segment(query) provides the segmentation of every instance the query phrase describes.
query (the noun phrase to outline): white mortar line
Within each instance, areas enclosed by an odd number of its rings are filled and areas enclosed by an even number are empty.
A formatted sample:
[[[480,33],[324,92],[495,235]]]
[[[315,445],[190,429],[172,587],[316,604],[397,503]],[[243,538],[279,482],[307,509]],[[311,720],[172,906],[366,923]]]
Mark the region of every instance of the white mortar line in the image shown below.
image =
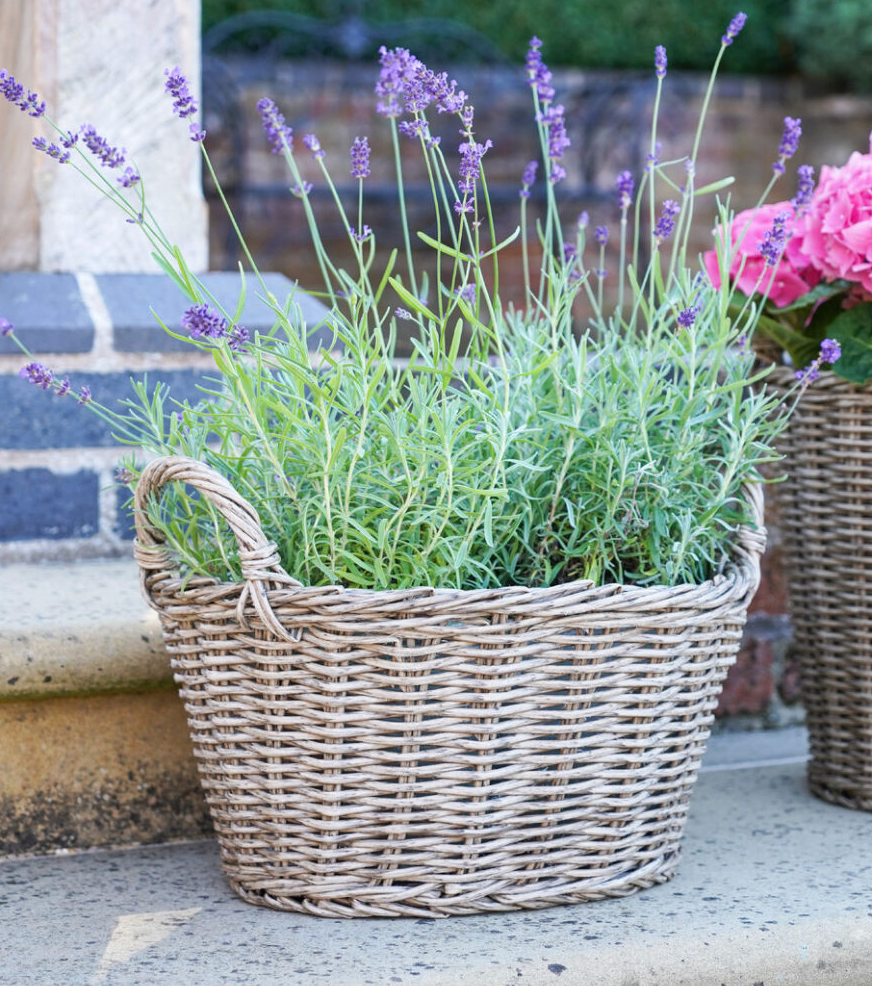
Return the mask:
[[[88,272],[76,272],[75,276],[82,301],[92,321],[95,330],[94,343],[92,347],[92,355],[97,358],[112,354],[114,349],[112,320],[94,275]]]

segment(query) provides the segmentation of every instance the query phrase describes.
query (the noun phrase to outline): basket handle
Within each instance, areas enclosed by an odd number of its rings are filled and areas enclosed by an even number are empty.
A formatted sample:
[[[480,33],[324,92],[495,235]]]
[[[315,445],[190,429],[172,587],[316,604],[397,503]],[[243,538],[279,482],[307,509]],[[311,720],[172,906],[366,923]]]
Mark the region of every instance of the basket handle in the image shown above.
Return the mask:
[[[159,548],[164,542],[163,536],[149,521],[146,507],[152,497],[158,497],[169,482],[180,482],[192,486],[202,495],[211,501],[228,524],[237,541],[244,585],[237,606],[237,619],[242,626],[249,629],[245,614],[246,603],[250,600],[263,623],[274,635],[286,640],[297,640],[299,635],[286,630],[274,613],[269,602],[268,589],[275,587],[300,587],[302,583],[288,575],[282,567],[275,543],[268,540],[263,532],[258,512],[219,472],[204,463],[183,456],[168,456],[155,459],[142,470],[134,494],[134,518],[136,533],[134,556],[139,566],[145,594],[150,598],[150,584],[153,580],[152,573],[171,573],[173,566],[167,551]]]

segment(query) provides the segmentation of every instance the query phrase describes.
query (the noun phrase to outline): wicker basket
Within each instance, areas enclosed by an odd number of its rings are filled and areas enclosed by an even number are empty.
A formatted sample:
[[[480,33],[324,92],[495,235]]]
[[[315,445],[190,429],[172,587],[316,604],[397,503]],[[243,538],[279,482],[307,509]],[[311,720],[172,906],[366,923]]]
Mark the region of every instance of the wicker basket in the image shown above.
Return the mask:
[[[789,479],[777,486],[790,605],[810,739],[809,785],[814,795],[843,806],[872,810],[872,388],[857,388],[832,373],[824,373],[803,395],[779,444]],[[795,383],[792,369],[777,366],[767,378],[767,385],[783,394]]]
[[[218,473],[190,459],[167,458],[145,468],[136,492],[138,556],[147,597],[160,614],[229,882],[249,902],[325,916],[435,916],[536,907],[622,896],[672,877],[687,809],[723,677],[739,646],[749,600],[757,585],[764,537],[759,490],[750,493],[761,526],[740,531],[734,560],[725,573],[701,585],[641,588],[574,583],[541,589],[514,587],[476,591],[420,589],[379,591],[303,587],[283,571],[253,509]],[[170,481],[188,483],[214,502],[238,538],[245,582],[239,584],[192,580],[182,587],[141,508]]]

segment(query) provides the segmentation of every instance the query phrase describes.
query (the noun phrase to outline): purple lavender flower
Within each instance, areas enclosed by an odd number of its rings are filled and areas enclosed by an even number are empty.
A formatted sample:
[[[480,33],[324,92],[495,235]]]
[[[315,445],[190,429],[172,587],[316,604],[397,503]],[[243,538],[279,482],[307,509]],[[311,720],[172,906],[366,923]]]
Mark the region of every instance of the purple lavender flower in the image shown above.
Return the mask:
[[[91,389],[86,385],[82,386],[77,397],[77,404],[84,405],[91,403],[92,399]]]
[[[587,210],[582,210],[577,217],[576,224],[579,231],[584,230],[589,224],[590,217]]]
[[[747,19],[747,15],[742,12],[738,12],[733,18],[729,24],[726,32],[721,39],[721,43],[726,46],[731,45],[734,38],[742,31]]]
[[[55,385],[55,392],[56,396],[63,397],[70,393],[71,383],[68,377],[64,377],[64,379]]]
[[[111,147],[104,138],[100,137],[93,125],[86,125],[81,128],[82,141],[87,148],[100,162],[102,167],[119,168],[125,163],[125,150]]]
[[[45,103],[39,99],[38,94],[29,90],[25,93],[24,87],[16,81],[14,77],[0,68],[0,94],[10,102],[17,105],[20,110],[33,117],[41,117],[45,111]]]
[[[395,317],[402,320],[412,320],[413,317],[409,311],[405,309],[397,307],[394,312]]]
[[[796,211],[797,215],[801,215],[806,212],[810,204],[815,188],[814,167],[807,165],[802,165],[797,169],[798,183],[797,195],[790,201]]]
[[[360,232],[356,231],[355,227],[350,227],[350,233],[357,243],[362,244],[372,237],[372,229],[366,224],[364,224]]]
[[[64,150],[55,143],[50,143],[43,137],[33,138],[32,146],[38,150],[43,152],[53,159],[57,160],[59,164],[66,163],[70,157],[70,152]]]
[[[646,164],[645,168],[646,172],[651,173],[655,167],[659,164],[659,155],[662,148],[662,142],[656,141],[651,152],[649,152],[646,158]]]
[[[48,390],[53,384],[55,380],[55,374],[45,364],[35,361],[33,361],[24,366],[19,372],[19,377],[42,388],[44,390]]]
[[[233,351],[239,353],[247,353],[248,351],[244,345],[249,341],[250,335],[247,328],[238,324],[234,324],[227,335],[229,348]]]
[[[318,139],[315,134],[308,134],[304,136],[303,141],[304,145],[309,149],[314,159],[321,159],[326,155],[322,148]]]
[[[462,287],[458,287],[455,291],[455,297],[462,299],[471,304],[475,304],[477,291],[475,282],[471,282]]]
[[[15,80],[15,78],[4,69],[0,69],[0,92],[7,101],[14,104],[19,104],[25,94],[24,87]]]
[[[674,231],[675,225],[675,218],[680,211],[680,206],[674,200],[667,200],[663,202],[661,214],[656,223],[653,233],[654,238],[657,243],[661,243],[670,237]]]
[[[530,187],[535,181],[538,168],[538,161],[532,160],[527,165],[524,170],[522,177],[522,187],[519,192],[519,196],[525,199],[530,197]]]
[[[616,180],[616,185],[618,196],[618,204],[620,209],[624,210],[629,208],[632,202],[634,187],[634,182],[633,177],[630,171],[626,170],[619,174]]]
[[[125,188],[130,188],[140,182],[141,178],[134,168],[127,166],[123,174],[116,179],[120,185]]]
[[[655,47],[655,71],[658,79],[664,79],[667,73],[667,55],[665,47],[659,45]]]
[[[565,149],[572,144],[566,133],[563,105],[548,106],[536,119],[545,124],[548,142],[548,156],[551,163],[549,180],[553,185],[565,178],[566,174],[565,170],[559,162],[562,161]]]
[[[542,60],[540,50],[542,43],[536,36],[530,39],[526,62],[528,83],[537,93],[542,102],[547,103],[554,99],[555,91],[551,85],[552,73]]]
[[[834,364],[841,356],[841,347],[837,340],[827,338],[822,341],[819,354],[808,366],[795,372],[795,377],[801,384],[803,388],[816,381],[820,375],[820,370],[823,363]]]
[[[462,128],[461,133],[469,139],[471,139],[473,134],[474,108],[470,103],[464,107],[460,115],[461,116]]]
[[[420,62],[406,49],[400,48],[388,50],[384,45],[380,49],[380,75],[375,87],[375,93],[379,98],[377,105],[377,113],[389,117],[398,117],[403,109],[398,98],[403,95],[407,84],[415,79]]]
[[[758,245],[759,252],[764,258],[767,267],[774,267],[779,263],[788,238],[787,221],[790,217],[788,211],[781,211],[774,217],[772,227],[765,233],[763,238]]]
[[[203,303],[191,307],[184,312],[181,321],[181,327],[187,331],[192,339],[198,340],[206,338],[218,340],[226,338],[231,349],[235,351],[246,351],[241,348],[249,338],[248,330],[244,327],[236,324],[231,325],[228,320],[208,304]]]
[[[463,114],[467,106],[467,94],[462,90],[457,91],[457,82],[453,79],[449,81],[447,73],[436,74],[419,63],[418,74],[424,78],[438,113]]]
[[[746,334],[743,333],[738,337],[739,355],[742,356],[746,355],[747,351],[748,338]]]
[[[122,466],[118,466],[114,471],[114,479],[117,484],[129,486],[133,484],[137,478],[135,474],[129,468]]]
[[[181,327],[186,330],[193,339],[198,340],[204,338],[219,338],[225,334],[227,322],[221,315],[207,304],[193,306],[185,311],[181,320]]]
[[[257,108],[261,116],[264,129],[270,142],[273,146],[273,153],[283,153],[286,144],[288,151],[293,152],[293,129],[286,125],[284,116],[273,101],[266,97],[262,97],[257,104]]]
[[[4,318],[0,317],[0,337],[7,337],[13,334],[14,328],[13,324]]]
[[[490,139],[483,144],[475,142],[460,144],[459,151],[461,158],[459,173],[458,188],[462,197],[462,202],[455,203],[455,211],[469,211],[467,204],[467,199],[475,194],[475,183],[479,176],[482,157],[493,145]]]
[[[371,151],[366,137],[361,138],[355,137],[350,153],[351,165],[351,176],[360,179],[364,179],[370,175],[370,157]]]
[[[690,328],[695,322],[700,310],[700,306],[696,305],[692,305],[678,313],[677,319],[679,326],[683,328]]]
[[[599,225],[595,227],[594,234],[594,238],[599,245],[604,247],[607,244],[609,236],[609,231],[607,226],[603,225]]]
[[[820,351],[820,359],[822,363],[834,364],[841,356],[841,346],[837,340],[827,338],[822,341]]]
[[[299,198],[302,198],[310,193],[313,187],[313,183],[303,180],[302,185],[296,184],[290,187],[289,191],[295,196]]]
[[[66,149],[70,149],[78,142],[79,134],[68,131],[67,132],[66,136],[61,138],[61,145]]]
[[[777,161],[773,163],[773,171],[777,174],[784,174],[785,170],[784,162],[795,154],[801,134],[801,119],[797,118],[785,117],[783,134],[779,148],[779,156]]]
[[[184,119],[194,115],[199,108],[191,93],[187,79],[182,75],[178,66],[171,70],[167,69],[164,73],[166,77],[165,90],[174,98],[173,111],[179,118]]]

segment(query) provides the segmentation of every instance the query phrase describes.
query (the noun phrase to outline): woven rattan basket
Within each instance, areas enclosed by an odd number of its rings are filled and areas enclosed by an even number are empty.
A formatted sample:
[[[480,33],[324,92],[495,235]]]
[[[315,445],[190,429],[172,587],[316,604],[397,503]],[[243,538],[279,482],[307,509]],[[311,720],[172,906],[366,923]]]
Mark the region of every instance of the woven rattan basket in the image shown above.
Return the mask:
[[[160,615],[230,884],[245,900],[277,908],[329,916],[445,915],[539,907],[625,895],[673,876],[689,800],[723,677],[739,646],[748,602],[757,585],[764,537],[759,490],[749,493],[761,525],[740,531],[733,561],[724,574],[700,585],[640,588],[573,583],[542,589],[516,587],[471,591],[431,589],[376,591],[304,587],[284,572],[252,509],[219,474],[192,460],[169,457],[146,467],[136,491],[138,554],[146,595]],[[192,580],[184,588],[143,513],[144,503],[170,481],[185,482],[213,501],[237,536],[245,581],[239,584]]]
[[[777,486],[795,647],[799,662],[803,699],[807,713],[811,755],[808,771],[810,789],[819,797],[844,806],[872,810],[872,388],[859,388],[830,373],[824,373],[804,394],[779,442],[789,479]],[[795,383],[793,370],[779,366],[767,378],[767,385],[783,394]]]

